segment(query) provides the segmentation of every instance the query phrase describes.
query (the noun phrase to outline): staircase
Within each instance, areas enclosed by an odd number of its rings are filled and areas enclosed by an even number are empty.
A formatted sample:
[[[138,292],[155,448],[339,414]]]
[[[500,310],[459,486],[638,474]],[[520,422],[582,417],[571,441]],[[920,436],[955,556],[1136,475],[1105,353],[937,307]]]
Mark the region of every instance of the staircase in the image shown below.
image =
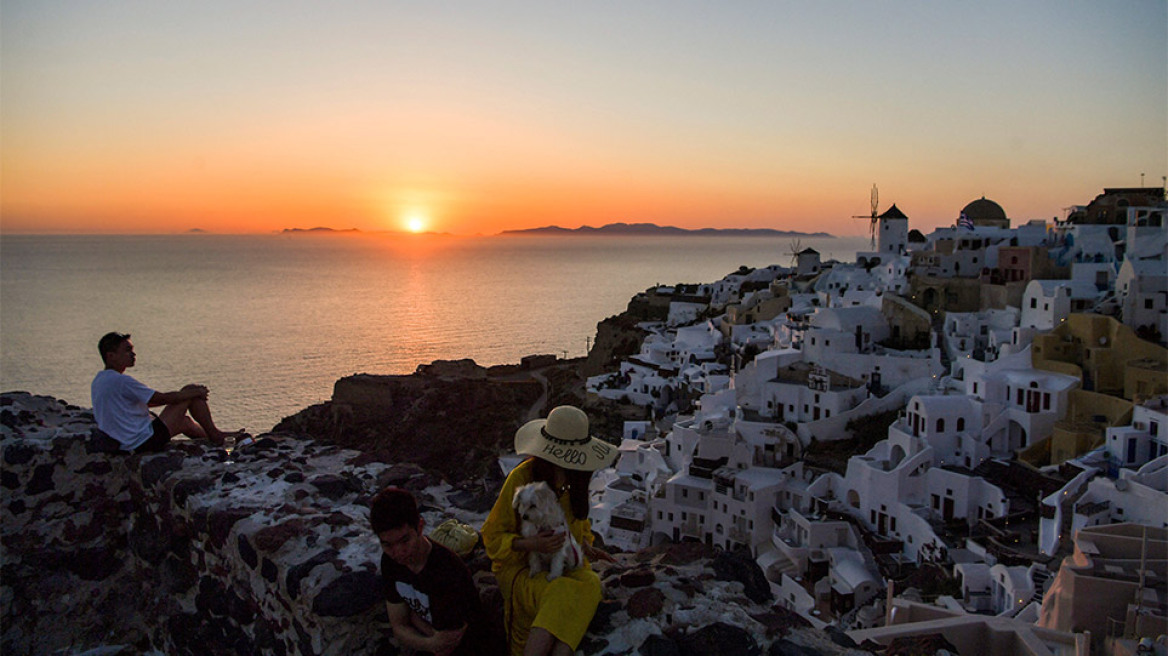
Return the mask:
[[[1034,602],[1041,604],[1046,590],[1050,581],[1054,575],[1044,567],[1035,566],[1031,568],[1030,577],[1034,585],[1034,592],[1031,599]]]

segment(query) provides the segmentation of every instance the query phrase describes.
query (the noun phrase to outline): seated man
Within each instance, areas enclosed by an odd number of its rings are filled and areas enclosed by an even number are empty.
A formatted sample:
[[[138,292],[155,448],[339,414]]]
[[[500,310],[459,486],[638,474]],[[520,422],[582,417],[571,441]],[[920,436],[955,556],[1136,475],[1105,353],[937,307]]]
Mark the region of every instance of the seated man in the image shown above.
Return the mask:
[[[213,422],[207,402],[208,389],[201,385],[188,385],[175,392],[157,392],[124,373],[125,369],[134,366],[136,357],[129,335],[111,332],[101,338],[98,347],[106,368],[96,375],[91,385],[91,397],[96,421],[99,429],[121,443],[123,451],[152,452],[162,450],[173,435],[182,434],[196,438],[205,438],[217,445],[222,445],[227,437],[238,437],[243,431],[227,433],[218,429]],[[165,406],[157,417],[152,418],[149,407]]]
[[[476,587],[465,564],[455,553],[423,535],[424,519],[420,516],[413,494],[402,489],[390,487],[382,490],[371,501],[370,521],[374,533],[378,536],[383,553],[381,563],[382,587],[393,632],[400,646],[440,656],[455,655],[497,655],[503,652],[501,634],[491,631]]]

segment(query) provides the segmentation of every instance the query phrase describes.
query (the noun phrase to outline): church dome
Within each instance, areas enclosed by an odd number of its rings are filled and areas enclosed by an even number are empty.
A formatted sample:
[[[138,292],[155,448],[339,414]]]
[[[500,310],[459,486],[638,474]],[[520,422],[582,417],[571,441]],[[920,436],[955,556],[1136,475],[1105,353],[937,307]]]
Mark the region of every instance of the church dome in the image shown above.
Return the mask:
[[[962,209],[962,214],[976,224],[987,223],[995,223],[1007,221],[1007,215],[1001,206],[995,202],[987,199],[983,197],[968,204]]]

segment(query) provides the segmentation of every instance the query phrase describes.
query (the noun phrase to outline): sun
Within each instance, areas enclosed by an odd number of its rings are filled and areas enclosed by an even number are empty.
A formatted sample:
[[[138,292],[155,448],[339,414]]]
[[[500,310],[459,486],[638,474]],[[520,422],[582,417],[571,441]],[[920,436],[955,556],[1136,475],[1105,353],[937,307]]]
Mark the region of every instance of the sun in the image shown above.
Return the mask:
[[[426,230],[428,222],[426,217],[421,214],[415,213],[407,216],[404,221],[407,231],[417,234]]]

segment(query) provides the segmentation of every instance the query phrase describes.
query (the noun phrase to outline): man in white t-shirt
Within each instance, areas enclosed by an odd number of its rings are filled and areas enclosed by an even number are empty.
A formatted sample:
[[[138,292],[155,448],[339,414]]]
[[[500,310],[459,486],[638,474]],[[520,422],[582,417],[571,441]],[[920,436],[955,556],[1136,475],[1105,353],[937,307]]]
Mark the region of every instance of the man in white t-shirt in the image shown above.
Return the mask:
[[[95,416],[99,429],[118,441],[124,451],[145,452],[162,450],[174,435],[183,434],[195,438],[205,438],[217,445],[222,445],[227,437],[241,435],[241,431],[230,433],[222,431],[215,426],[207,402],[208,389],[204,386],[191,384],[173,392],[157,392],[124,373],[125,369],[134,366],[136,358],[129,334],[111,332],[102,337],[98,346],[106,368],[94,377],[91,387],[91,397]],[[149,407],[165,406],[155,418],[150,412]]]

